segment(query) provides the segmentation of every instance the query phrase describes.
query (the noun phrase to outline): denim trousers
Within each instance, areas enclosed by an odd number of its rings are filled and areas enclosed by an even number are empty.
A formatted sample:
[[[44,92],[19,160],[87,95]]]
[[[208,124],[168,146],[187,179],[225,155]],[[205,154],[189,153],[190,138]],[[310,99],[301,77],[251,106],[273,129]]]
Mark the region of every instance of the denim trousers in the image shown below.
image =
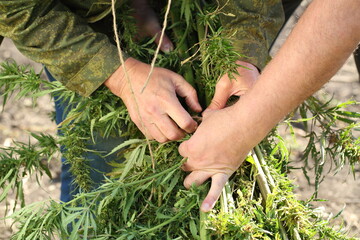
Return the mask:
[[[95,144],[91,141],[87,141],[86,148],[91,151],[84,152],[83,156],[88,162],[91,169],[90,173],[90,177],[94,184],[93,186],[94,189],[98,187],[103,183],[106,174],[110,172],[114,168],[108,163],[116,161],[120,161],[116,153],[105,157],[99,155],[95,152],[101,152],[106,154],[110,152],[113,148],[124,142],[127,139],[119,137],[113,137],[103,138],[98,134],[94,132]],[[67,202],[73,199],[76,194],[79,193],[79,189],[74,182],[74,177],[69,170],[70,166],[67,162],[66,164],[66,159],[62,157],[61,159],[62,163],[61,174],[61,184],[60,201]],[[66,103],[61,101],[58,97],[54,96],[55,108],[55,120],[58,125],[66,118],[67,112],[71,110],[68,108]],[[50,82],[51,81],[56,81],[55,79],[45,67],[45,72]],[[61,129],[57,133],[61,135]],[[62,152],[65,149],[61,148]]]

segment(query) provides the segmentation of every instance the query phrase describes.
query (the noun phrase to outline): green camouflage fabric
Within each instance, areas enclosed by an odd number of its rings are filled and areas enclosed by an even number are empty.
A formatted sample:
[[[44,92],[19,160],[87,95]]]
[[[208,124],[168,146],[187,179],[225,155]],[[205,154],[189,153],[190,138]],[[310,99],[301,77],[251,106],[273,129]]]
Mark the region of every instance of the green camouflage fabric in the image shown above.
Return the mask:
[[[233,36],[234,47],[240,54],[245,55],[240,60],[251,63],[256,66],[260,70],[262,70],[270,59],[269,50],[279,31],[284,22],[284,14],[281,0],[240,0],[236,1],[226,0],[218,0],[223,13],[220,16],[224,29],[231,31],[230,35]]]
[[[61,82],[69,89],[75,91],[81,95],[88,96],[98,88],[120,65],[117,49],[113,42],[111,8],[111,0],[64,0],[60,1],[52,0],[0,0],[0,35],[12,39],[16,46],[24,55],[37,62],[44,64],[55,78]],[[231,13],[232,16],[221,16],[224,27],[235,32],[235,48],[242,54],[249,57],[240,60],[249,61],[261,70],[269,59],[268,49],[282,23],[282,9],[281,2],[277,0],[270,0],[264,1],[260,0],[224,1],[219,1],[224,7],[223,12]],[[120,7],[123,1],[117,1],[117,7]],[[128,55],[124,54],[126,60]]]
[[[108,33],[110,33],[112,25],[111,18],[109,22],[103,18],[107,15],[111,17],[111,1],[95,0],[56,1],[52,0],[0,0],[0,35],[12,39],[16,46],[24,55],[37,62],[44,64],[55,78],[61,82],[69,89],[75,91],[84,96],[88,96],[100,86],[120,65],[118,53],[116,46],[109,40]],[[104,26],[101,32],[92,30],[98,27],[91,23],[101,22]]]

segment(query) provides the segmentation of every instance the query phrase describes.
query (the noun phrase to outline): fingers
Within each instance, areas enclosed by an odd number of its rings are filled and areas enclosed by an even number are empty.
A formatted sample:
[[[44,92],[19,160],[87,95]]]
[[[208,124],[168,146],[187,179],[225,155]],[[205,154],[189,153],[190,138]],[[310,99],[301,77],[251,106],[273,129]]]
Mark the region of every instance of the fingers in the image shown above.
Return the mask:
[[[165,114],[159,114],[156,120],[156,125],[158,128],[167,139],[168,140],[172,140],[172,141],[181,139],[185,136],[185,132],[180,129],[179,128],[173,120],[169,118],[169,116]]]
[[[223,188],[225,185],[229,177],[227,174],[222,173],[218,173],[214,175],[213,175],[210,189],[200,208],[201,211],[206,212],[210,211],[213,208],[221,193]]]
[[[135,11],[134,14],[139,30],[139,36],[142,37],[146,36],[155,37],[155,43],[159,46],[161,35],[162,29],[160,25],[157,17],[155,13],[146,0],[134,0],[130,2]],[[174,47],[172,43],[165,33],[160,47],[160,50],[166,53],[172,51]]]
[[[202,184],[208,179],[212,176],[213,173],[212,172],[200,171],[192,171],[184,180],[184,184],[185,188],[189,189],[194,183],[197,187],[198,186]]]
[[[166,34],[164,33],[163,39],[161,44],[160,46],[160,50],[165,53],[167,53],[173,50],[174,48],[173,44]],[[155,41],[155,42],[158,46],[160,42],[161,33],[161,29],[156,36]]]
[[[187,157],[187,154],[186,153],[188,152],[187,147],[188,141],[185,141],[183,142],[179,145],[178,150],[179,154],[183,157]],[[185,163],[186,165],[186,161],[183,166],[183,169],[185,171],[190,171],[190,169],[188,169],[184,168],[185,165],[186,167]]]
[[[154,139],[159,142],[162,143],[169,141],[173,141],[182,139],[185,135],[185,132],[179,128],[177,124],[166,114],[162,114],[158,113],[154,115],[150,118],[140,120],[140,119],[136,111],[132,111],[135,109],[128,108],[131,118],[140,130],[146,137],[150,139]]]
[[[152,123],[146,126],[146,130],[142,131],[149,139],[154,139],[159,142],[162,143],[163,143],[169,140],[168,139],[159,129],[156,125],[157,124]]]
[[[158,46],[159,45],[161,37],[161,34],[162,28],[161,28],[157,19],[153,19],[147,23],[145,27],[148,36],[153,37],[155,36],[155,42]],[[174,48],[173,44],[167,35],[164,33],[161,45],[160,46],[160,50],[166,53],[167,53],[173,50]]]
[[[222,190],[226,183],[229,177],[230,176],[224,173],[218,173],[202,171],[193,171],[185,178],[184,182],[184,186],[188,189],[194,184],[197,186],[203,184],[207,179],[212,178],[211,185],[210,189],[207,195],[203,201],[200,208],[202,212],[207,212],[211,210],[214,206],[216,202],[221,194]]]
[[[178,95],[184,98],[185,98],[186,104],[193,110],[197,112],[201,112],[202,110],[200,103],[199,103],[196,91],[188,82],[180,76],[173,78],[173,82],[175,86],[175,90]]]
[[[216,87],[214,96],[210,104],[205,111],[212,110],[219,110],[225,107],[228,100],[230,96],[228,91],[226,91],[218,84]]]
[[[182,106],[176,97],[174,97],[174,99],[166,110],[167,113],[176,124],[182,129],[188,133],[191,133],[195,131],[197,127],[197,123],[190,115]]]

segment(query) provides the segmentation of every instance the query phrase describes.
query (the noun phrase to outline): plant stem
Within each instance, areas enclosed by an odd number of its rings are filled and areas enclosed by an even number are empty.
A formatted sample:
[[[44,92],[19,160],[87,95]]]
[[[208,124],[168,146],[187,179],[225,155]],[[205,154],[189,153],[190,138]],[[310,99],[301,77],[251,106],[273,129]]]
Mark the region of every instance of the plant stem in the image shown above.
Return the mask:
[[[275,186],[275,182],[271,174],[267,165],[264,157],[258,144],[257,146],[255,146],[254,150],[262,167],[265,174],[269,182],[270,188],[272,191]]]
[[[200,236],[200,240],[206,240],[210,239],[207,233],[206,224],[208,213],[207,213],[200,211],[200,228],[199,232]]]
[[[150,233],[159,229],[168,224],[169,224],[177,219],[183,215],[188,213],[190,210],[191,209],[197,204],[196,201],[194,201],[190,204],[186,206],[188,207],[185,208],[177,214],[171,218],[154,227],[141,232],[140,231],[140,235],[142,235]]]
[[[256,154],[252,154],[256,167],[258,171],[258,175],[257,175],[256,179],[259,185],[262,196],[263,195],[265,206],[265,210],[266,208],[266,203],[268,194],[271,194],[272,189],[271,191],[269,184],[268,184],[264,169],[266,169],[268,175],[268,179],[272,181],[272,188],[274,188],[275,184],[270,172],[267,167],[267,165],[262,154],[261,155],[260,147],[257,145],[254,149],[254,150]],[[288,240],[288,237],[285,229],[282,222],[278,218],[280,229],[280,230],[283,240]]]
[[[256,175],[256,180],[260,188],[260,191],[264,199],[265,204],[266,202],[267,197],[271,192],[271,190],[268,183],[264,172],[262,167],[256,154],[252,154],[252,156],[254,160],[255,166],[258,172],[257,177]]]

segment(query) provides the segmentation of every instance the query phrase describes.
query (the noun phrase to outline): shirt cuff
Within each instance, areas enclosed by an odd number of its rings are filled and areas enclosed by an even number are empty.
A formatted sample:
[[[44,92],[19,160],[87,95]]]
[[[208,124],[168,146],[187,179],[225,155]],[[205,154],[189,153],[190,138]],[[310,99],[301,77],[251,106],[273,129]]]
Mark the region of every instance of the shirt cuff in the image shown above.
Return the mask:
[[[239,60],[253,64],[255,66],[261,71],[265,68],[266,64],[271,60],[265,40],[263,41],[256,39],[249,39],[249,36],[243,36],[243,34],[239,33],[235,35],[236,39],[243,39],[240,41],[238,40],[234,40],[233,44],[234,50],[241,54]]]
[[[65,86],[69,89],[76,92],[81,95],[87,97],[89,96],[109,78],[121,64],[117,48],[113,45],[108,45],[101,48],[96,55],[94,55],[88,63],[73,77],[67,82]],[[123,52],[124,61],[130,56]]]

